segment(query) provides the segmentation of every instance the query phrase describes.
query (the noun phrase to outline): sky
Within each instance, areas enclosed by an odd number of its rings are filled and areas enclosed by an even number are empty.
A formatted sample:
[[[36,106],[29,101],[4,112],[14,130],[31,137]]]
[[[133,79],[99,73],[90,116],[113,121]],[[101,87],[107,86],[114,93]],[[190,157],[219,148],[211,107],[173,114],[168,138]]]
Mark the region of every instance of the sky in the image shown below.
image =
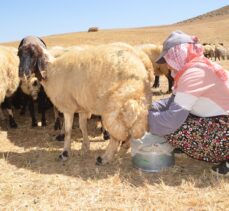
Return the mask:
[[[5,42],[19,40],[28,35],[44,36],[74,32],[87,31],[88,28],[95,25],[101,29],[112,29],[165,25],[174,23],[203,14],[204,13],[229,5],[229,0],[194,0],[190,1],[182,0],[100,0],[2,0],[0,3],[0,42]]]

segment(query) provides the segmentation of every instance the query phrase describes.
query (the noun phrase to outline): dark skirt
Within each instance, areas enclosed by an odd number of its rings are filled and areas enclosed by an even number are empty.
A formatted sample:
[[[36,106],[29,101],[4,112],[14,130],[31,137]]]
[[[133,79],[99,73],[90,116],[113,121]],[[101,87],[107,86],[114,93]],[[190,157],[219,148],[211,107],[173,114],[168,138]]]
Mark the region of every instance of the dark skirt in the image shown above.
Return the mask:
[[[183,125],[179,129],[173,133],[165,137],[173,147],[179,148],[185,153],[189,156],[196,159],[205,161],[210,162],[219,162],[229,160],[229,116],[225,116],[207,117],[204,118],[195,116],[190,114]]]

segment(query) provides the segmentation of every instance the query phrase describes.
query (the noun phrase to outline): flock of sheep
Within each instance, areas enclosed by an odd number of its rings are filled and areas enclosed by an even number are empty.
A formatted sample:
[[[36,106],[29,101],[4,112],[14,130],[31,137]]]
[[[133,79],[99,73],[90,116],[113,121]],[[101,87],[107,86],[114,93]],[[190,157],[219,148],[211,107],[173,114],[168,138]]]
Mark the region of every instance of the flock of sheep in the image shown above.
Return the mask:
[[[223,43],[214,44],[210,43],[203,43],[204,51],[205,58],[206,57],[212,59],[214,59],[216,62],[217,58],[220,62],[221,59],[226,60],[224,59],[229,59],[229,49],[225,48],[223,44]]]
[[[169,87],[168,91],[171,91],[172,81],[169,70],[166,65],[159,65],[154,62],[161,52],[162,46],[151,44],[147,44],[135,46],[120,42],[103,45],[93,46],[85,45],[77,46],[73,46],[66,48],[59,46],[47,48],[44,42],[39,38],[30,36],[23,39],[20,44],[18,49],[0,46],[0,74],[1,78],[0,91],[0,103],[5,103],[9,116],[10,127],[16,127],[17,125],[14,119],[10,100],[14,93],[20,89],[26,98],[22,99],[29,99],[29,107],[32,120],[32,127],[37,125],[34,113],[34,108],[33,101],[40,97],[43,102],[41,103],[42,111],[42,126],[46,125],[44,100],[49,98],[55,109],[55,124],[56,128],[61,128],[62,137],[64,137],[64,149],[59,158],[65,160],[69,157],[71,136],[74,113],[79,113],[79,123],[83,136],[82,152],[86,153],[89,150],[90,146],[87,130],[87,120],[93,114],[101,116],[104,128],[109,132],[110,140],[105,153],[97,158],[97,164],[105,164],[111,161],[119,146],[124,150],[128,149],[131,139],[136,139],[141,137],[148,129],[147,118],[149,105],[151,105],[151,90],[153,78],[155,79],[153,86],[156,87],[159,85],[159,75],[166,75],[169,82]],[[64,115],[64,126],[62,127],[58,124],[60,111]]]
[[[111,43],[106,45],[92,46],[84,45],[65,48],[58,46],[52,47],[47,49],[45,44],[39,39],[35,37],[27,37],[21,42],[18,50],[11,47],[0,47],[1,62],[0,67],[0,73],[3,78],[0,91],[0,103],[7,101],[19,87],[24,94],[30,97],[30,101],[29,106],[32,117],[32,126],[36,126],[37,122],[33,113],[32,102],[38,98],[39,93],[42,87],[49,98],[57,110],[63,113],[64,117],[64,126],[62,130],[65,139],[63,152],[59,157],[64,160],[69,156],[72,125],[74,113],[79,113],[79,123],[83,136],[83,140],[82,149],[84,153],[88,152],[90,143],[87,132],[87,119],[93,114],[102,116],[103,127],[109,132],[110,137],[110,141],[106,151],[102,156],[97,159],[97,164],[104,164],[110,161],[121,143],[123,147],[128,147],[130,138],[138,138],[142,136],[147,129],[147,119],[148,107],[151,101],[151,83],[153,79],[153,73],[158,75],[165,74],[169,72],[166,66],[156,65],[154,61],[161,52],[162,47],[151,44],[136,46],[131,46],[125,43]],[[11,119],[16,125],[10,105],[7,108]],[[42,117],[42,125],[45,126],[45,117]],[[56,112],[56,117],[58,120],[58,112]]]

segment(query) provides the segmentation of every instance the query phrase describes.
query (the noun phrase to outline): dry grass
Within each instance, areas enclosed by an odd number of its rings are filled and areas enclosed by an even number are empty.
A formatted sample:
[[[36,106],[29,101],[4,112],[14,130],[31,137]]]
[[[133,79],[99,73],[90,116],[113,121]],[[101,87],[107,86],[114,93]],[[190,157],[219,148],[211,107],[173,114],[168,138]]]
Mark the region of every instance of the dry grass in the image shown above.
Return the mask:
[[[201,210],[228,210],[229,206],[229,194],[228,190],[229,186],[229,180],[226,178],[219,178],[215,176],[210,172],[211,164],[194,160],[184,155],[180,155],[176,156],[176,163],[175,167],[159,173],[144,173],[132,167],[130,153],[128,153],[124,156],[117,155],[114,161],[110,165],[102,166],[96,166],[95,161],[96,157],[103,152],[108,142],[103,141],[101,134],[95,128],[95,120],[90,120],[88,125],[91,144],[91,151],[87,156],[83,157],[80,152],[82,138],[76,118],[75,124],[75,128],[73,132],[72,155],[71,159],[66,162],[60,162],[55,160],[63,147],[63,143],[54,141],[53,120],[53,115],[51,109],[48,113],[49,125],[45,128],[40,128],[32,129],[30,126],[31,122],[28,114],[24,117],[20,116],[16,110],[16,119],[19,124],[19,129],[1,130],[0,135],[1,144],[0,159],[1,172],[0,175],[0,210],[105,210],[111,209],[118,210]],[[162,78],[162,92],[167,91],[167,83],[165,78]],[[168,96],[163,94],[158,96],[154,95],[154,101]],[[2,121],[3,129],[6,124]],[[226,62],[228,67],[229,67],[229,62]]]
[[[48,127],[32,129],[28,113],[24,118],[20,116],[16,110],[16,120],[19,125],[18,129],[1,130],[0,135],[1,148],[0,153],[0,210],[117,210],[229,210],[229,178],[217,178],[210,172],[211,164],[194,160],[184,155],[176,156],[176,163],[175,167],[159,173],[144,173],[132,167],[130,153],[123,156],[118,155],[110,165],[100,166],[95,166],[95,158],[104,151],[107,143],[103,141],[100,133],[95,130],[95,120],[89,120],[89,132],[91,143],[91,152],[85,157],[81,156],[80,150],[82,138],[81,133],[76,123],[72,138],[72,156],[70,160],[64,163],[56,160],[64,144],[54,141],[53,120],[52,110],[48,112]],[[133,44],[148,42],[161,43],[170,31],[180,28],[188,33],[197,34],[204,41],[214,41],[219,40],[229,45],[229,20],[229,19],[200,21],[193,23],[151,28],[117,30],[101,31],[94,33],[86,32],[44,37],[48,45],[61,45],[66,46],[80,44],[94,44],[118,41],[123,41]],[[167,80],[162,77],[162,92],[167,90]],[[167,96],[159,95],[155,94],[153,101]],[[229,61],[223,61],[222,65],[229,69]],[[17,46],[18,42],[6,44]],[[3,129],[5,123],[1,122]]]

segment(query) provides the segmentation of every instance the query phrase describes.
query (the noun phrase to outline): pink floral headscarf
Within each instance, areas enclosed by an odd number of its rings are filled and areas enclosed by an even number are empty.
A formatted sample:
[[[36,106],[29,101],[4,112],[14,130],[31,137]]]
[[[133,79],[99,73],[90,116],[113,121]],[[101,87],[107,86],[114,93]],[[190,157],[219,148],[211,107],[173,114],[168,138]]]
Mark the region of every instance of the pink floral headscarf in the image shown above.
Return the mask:
[[[186,63],[187,63],[195,57],[199,57],[203,56],[203,48],[201,44],[183,43],[184,44],[177,45],[169,49],[167,53],[166,53],[164,57],[167,63],[168,64],[177,71],[182,70]],[[192,47],[192,52],[189,51],[190,47]]]
[[[168,65],[169,65],[175,70],[172,70],[172,77],[175,77],[175,82],[184,71],[192,66],[197,63],[205,63],[211,70],[215,72],[215,73],[221,80],[225,81],[228,79],[227,74],[226,74],[224,69],[219,65],[215,63],[204,57],[203,52],[203,48],[201,44],[197,43],[182,43],[184,44],[177,45],[169,49],[167,53],[166,53],[164,57]]]

